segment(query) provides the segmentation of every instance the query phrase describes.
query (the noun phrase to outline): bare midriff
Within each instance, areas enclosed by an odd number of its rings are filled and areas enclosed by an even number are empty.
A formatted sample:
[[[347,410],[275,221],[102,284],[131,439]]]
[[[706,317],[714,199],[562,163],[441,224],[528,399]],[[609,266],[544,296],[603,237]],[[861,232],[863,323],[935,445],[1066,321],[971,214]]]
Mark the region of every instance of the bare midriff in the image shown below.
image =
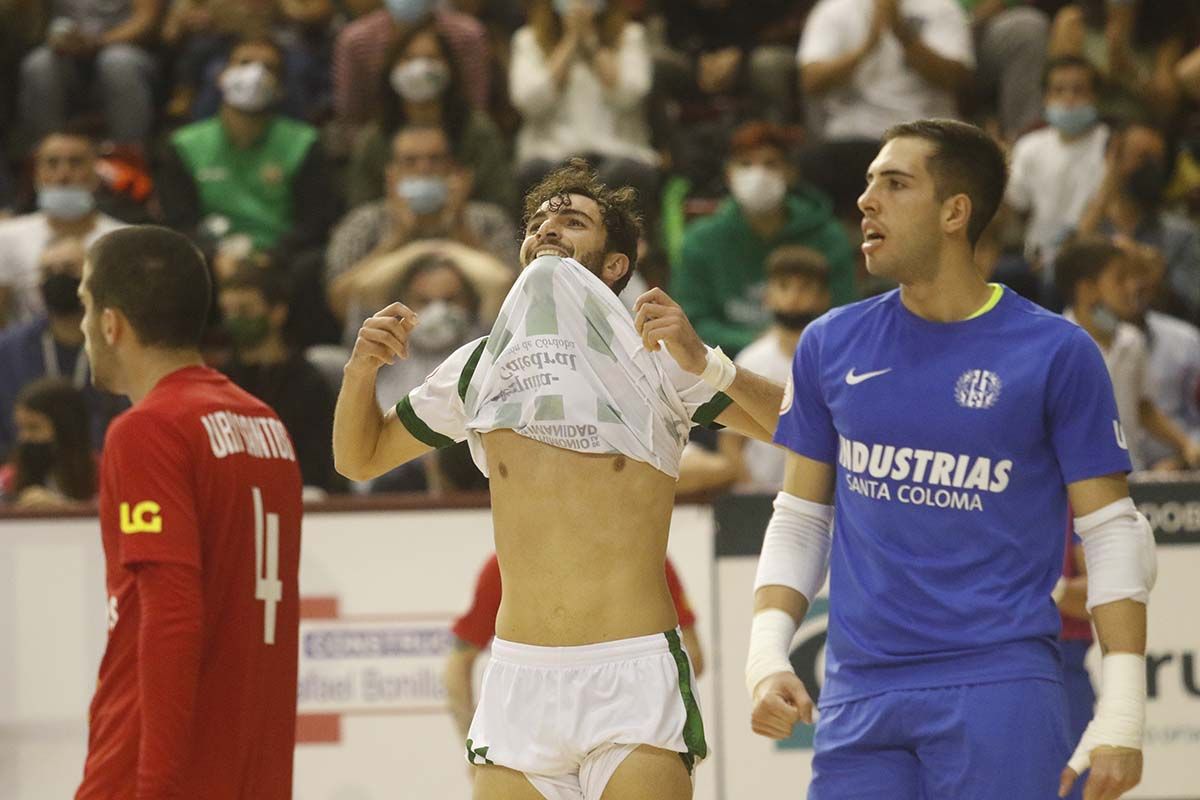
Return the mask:
[[[504,430],[482,435],[489,469],[496,548],[501,570],[503,593],[497,620],[497,637],[508,641],[545,646],[570,646],[616,640],[664,632],[678,623],[665,578],[664,563],[676,479],[644,463],[619,455],[593,455],[562,449]]]

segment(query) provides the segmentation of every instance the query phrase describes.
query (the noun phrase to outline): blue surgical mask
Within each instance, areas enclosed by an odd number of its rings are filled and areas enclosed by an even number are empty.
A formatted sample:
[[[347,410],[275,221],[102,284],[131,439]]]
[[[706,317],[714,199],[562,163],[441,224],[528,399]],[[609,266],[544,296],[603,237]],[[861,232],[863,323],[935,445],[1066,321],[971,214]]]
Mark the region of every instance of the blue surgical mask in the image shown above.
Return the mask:
[[[1045,115],[1047,122],[1062,133],[1068,136],[1076,136],[1088,130],[1098,119],[1097,109],[1094,105],[1066,106],[1055,104],[1050,104],[1045,107]]]
[[[448,197],[449,189],[446,179],[438,176],[415,176],[401,179],[397,184],[396,189],[397,193],[408,205],[412,212],[418,215],[425,215],[439,212],[445,205]]]
[[[95,201],[92,191],[86,187],[76,186],[46,186],[38,190],[38,208],[49,216],[57,219],[70,220],[80,219],[93,211],[95,207]]]
[[[385,0],[385,7],[396,22],[403,24],[411,24],[419,22],[429,16],[435,6],[435,0]]]
[[[1095,303],[1090,310],[1093,327],[1103,334],[1110,337],[1116,334],[1119,325],[1121,321],[1119,317],[1106,305],[1102,303]]]

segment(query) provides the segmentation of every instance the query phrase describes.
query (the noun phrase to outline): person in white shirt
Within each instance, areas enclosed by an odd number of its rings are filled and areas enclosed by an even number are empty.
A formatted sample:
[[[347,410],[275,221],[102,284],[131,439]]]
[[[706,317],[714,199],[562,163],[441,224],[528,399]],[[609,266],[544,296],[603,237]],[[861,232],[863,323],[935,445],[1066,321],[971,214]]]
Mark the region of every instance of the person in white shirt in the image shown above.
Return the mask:
[[[823,138],[831,140],[858,139],[878,140],[887,127],[920,118],[956,118],[955,94],[971,82],[974,60],[969,20],[957,0],[819,0],[807,19],[798,50],[802,86],[806,95],[819,101],[824,118]]]
[[[575,155],[585,156],[596,166],[603,181],[610,185],[633,185],[644,200],[654,197],[657,186],[658,156],[652,147],[645,100],[651,87],[652,59],[644,28],[631,20],[619,2],[604,0],[533,0],[529,6],[528,23],[513,36],[509,78],[510,99],[523,120],[516,138],[517,183],[525,190],[565,159]]]
[[[1069,304],[1063,315],[1084,328],[1100,347],[1112,381],[1125,441],[1135,470],[1147,469],[1146,439],[1152,437],[1167,446],[1185,464],[1194,469],[1200,467],[1200,441],[1191,438],[1159,408],[1148,391],[1146,337],[1141,331],[1120,319],[1136,314],[1138,292],[1142,285],[1142,278],[1132,259],[1115,244],[1102,237],[1083,237],[1065,244],[1058,254],[1056,265],[1057,287]]]
[[[1105,172],[1105,151],[1110,133],[1108,126],[1100,122],[1097,111],[1098,77],[1094,67],[1084,59],[1073,57],[1054,58],[1047,64],[1043,88],[1045,117],[1050,126],[1029,133],[1017,140],[1013,148],[1011,174],[1005,198],[1006,206],[1025,220],[1025,258],[1035,272],[1041,271],[1044,285],[1053,285],[1053,260],[1063,241],[1078,224],[1090,200],[1099,188]]]
[[[774,323],[763,335],[739,353],[735,361],[737,367],[749,370],[773,382],[786,383],[791,372],[794,353],[804,328],[831,308],[828,261],[821,252],[799,245],[783,245],[772,251],[766,263],[767,279],[764,304],[773,316]],[[782,485],[786,451],[774,445],[722,432],[719,437],[719,452],[735,466],[739,482],[776,490]]]
[[[957,0],[818,0],[805,22],[797,55],[809,134],[816,143],[806,147],[800,155],[800,169],[807,179],[831,197],[838,217],[858,218],[857,199],[862,189],[862,177],[879,150],[880,138],[890,126],[923,118],[957,118],[957,93],[971,84],[975,62],[972,35],[967,15]]]
[[[22,322],[31,319],[44,309],[39,287],[39,258],[49,242],[60,237],[81,239],[85,247],[106,233],[122,226],[120,222],[96,210],[94,194],[100,183],[95,169],[97,153],[91,138],[76,132],[64,130],[46,135],[40,142],[35,152],[34,184],[37,191],[38,211],[0,221],[0,329],[11,322]]]

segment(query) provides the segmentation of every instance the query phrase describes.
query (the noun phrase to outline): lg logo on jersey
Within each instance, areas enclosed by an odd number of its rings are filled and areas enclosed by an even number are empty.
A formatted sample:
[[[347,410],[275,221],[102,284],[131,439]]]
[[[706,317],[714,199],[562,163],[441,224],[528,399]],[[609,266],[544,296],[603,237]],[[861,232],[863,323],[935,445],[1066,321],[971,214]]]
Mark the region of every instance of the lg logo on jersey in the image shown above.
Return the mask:
[[[120,503],[120,528],[123,534],[153,533],[162,533],[162,527],[161,506],[155,502],[151,501],[143,501],[138,503],[131,508],[129,503]]]

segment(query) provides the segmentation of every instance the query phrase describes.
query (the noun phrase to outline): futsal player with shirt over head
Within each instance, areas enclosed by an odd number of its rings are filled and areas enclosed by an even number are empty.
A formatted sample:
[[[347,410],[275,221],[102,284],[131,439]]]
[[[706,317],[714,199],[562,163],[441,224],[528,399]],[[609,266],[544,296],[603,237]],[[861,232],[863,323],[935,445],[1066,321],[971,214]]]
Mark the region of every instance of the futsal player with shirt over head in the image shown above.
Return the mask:
[[[105,557],[109,635],[89,716],[88,752],[76,800],[144,800],[181,797],[211,800],[287,800],[291,798],[297,686],[301,480],[293,444],[273,410],[202,363],[198,347],[208,314],[210,283],[203,257],[188,239],[164,227],[140,226],[120,229],[96,241],[85,263],[80,292],[85,311],[82,324],[93,380],[99,388],[128,396],[134,405],[109,426],[102,457],[99,514]]]

